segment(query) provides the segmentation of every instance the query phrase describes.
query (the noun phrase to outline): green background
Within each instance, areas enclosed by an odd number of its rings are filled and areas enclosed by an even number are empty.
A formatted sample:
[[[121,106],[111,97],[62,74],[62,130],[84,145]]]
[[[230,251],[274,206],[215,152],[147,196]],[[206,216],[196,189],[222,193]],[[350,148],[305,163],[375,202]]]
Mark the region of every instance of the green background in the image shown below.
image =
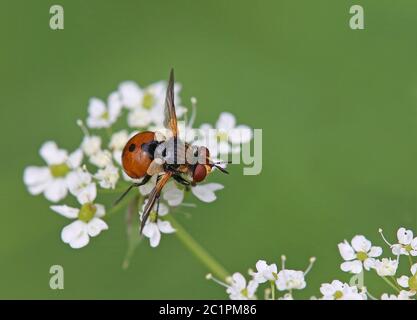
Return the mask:
[[[319,284],[336,278],[347,281],[350,276],[341,272],[337,243],[363,233],[377,244],[383,245],[377,231],[381,226],[392,241],[399,225],[417,230],[416,208],[417,3],[413,1],[306,1],[191,1],[2,1],[0,13],[1,163],[0,202],[0,298],[116,298],[141,299],[164,298],[227,298],[222,288],[205,280],[206,270],[173,235],[165,236],[156,250],[143,243],[138,249],[128,270],[122,270],[121,263],[127,248],[123,214],[115,215],[110,222],[110,228],[82,250],[74,251],[60,241],[60,231],[69,221],[50,211],[44,197],[30,197],[22,181],[25,166],[42,163],[37,150],[46,139],[55,139],[60,146],[72,150],[83,137],[74,120],[86,117],[86,106],[91,95],[105,98],[122,80],[134,80],[144,85],[166,78],[170,67],[175,66],[177,79],[183,84],[182,98],[186,103],[192,95],[199,99],[197,123],[214,122],[223,110],[236,114],[238,121],[263,130],[263,170],[260,176],[243,176],[241,166],[231,166],[231,176],[217,174],[210,179],[225,184],[217,202],[190,209],[191,219],[179,213],[176,217],[196,239],[230,271],[246,272],[260,258],[277,263],[281,254],[287,254],[289,268],[304,269],[310,256],[317,256],[317,264],[307,277],[307,289],[294,295],[299,298],[319,294]],[[49,29],[49,6],[58,2],[65,11],[65,30],[56,32]],[[365,30],[352,30],[348,27],[349,9],[352,4],[363,4],[365,12]],[[49,290],[49,267],[58,263],[65,268],[65,290]],[[390,288],[381,280],[370,274],[365,283],[377,295]]]

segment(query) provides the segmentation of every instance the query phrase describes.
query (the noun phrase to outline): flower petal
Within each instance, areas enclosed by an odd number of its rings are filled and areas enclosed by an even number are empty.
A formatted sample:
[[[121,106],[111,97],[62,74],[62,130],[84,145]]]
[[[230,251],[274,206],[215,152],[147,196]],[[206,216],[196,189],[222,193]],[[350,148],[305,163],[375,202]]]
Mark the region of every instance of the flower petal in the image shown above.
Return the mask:
[[[358,274],[362,272],[362,264],[359,260],[355,260],[353,261],[347,261],[341,264],[341,270],[345,272],[350,272],[356,274]]]
[[[232,275],[232,279],[234,283],[233,283],[235,287],[239,288],[240,290],[244,290],[242,289],[246,288],[246,280],[241,273],[237,272]]]
[[[85,155],[90,156],[96,153],[101,150],[101,137],[97,136],[85,136],[83,139],[81,146],[82,149]]]
[[[33,195],[37,195],[41,193],[46,189],[52,178],[50,171],[48,167],[40,167],[30,166],[25,169],[23,178],[24,182],[28,187],[29,192]]]
[[[89,102],[88,111],[90,116],[97,118],[101,117],[106,111],[106,107],[104,102],[100,99],[94,97],[89,100]]]
[[[143,94],[141,89],[135,82],[131,81],[125,81],[120,84],[118,89],[121,99],[123,106],[124,106],[131,109],[132,108],[138,106],[140,102],[142,99]]]
[[[371,246],[370,252],[369,250],[368,256],[375,258],[375,257],[379,257],[382,253],[382,249],[381,247],[373,246],[372,248]]]
[[[71,153],[67,161],[68,165],[70,168],[74,169],[80,166],[83,158],[83,153],[81,149],[78,149]]]
[[[365,253],[369,251],[371,247],[371,242],[368,240],[362,235],[358,235],[354,237],[351,242],[352,246],[356,252],[365,252]]]
[[[111,123],[115,122],[118,117],[119,117],[122,107],[122,105],[119,94],[118,92],[113,92],[109,95],[108,100],[108,106],[109,118]]]
[[[253,135],[252,130],[249,126],[244,125],[240,125],[235,128],[229,131],[228,133],[229,141],[233,144],[243,144],[248,142],[252,140]]]
[[[161,237],[161,234],[158,228],[156,228],[155,232],[153,234],[150,238],[150,243],[151,247],[157,247],[159,245]]]
[[[87,227],[87,231],[89,235],[89,236],[94,237],[98,235],[102,230],[106,230],[108,229],[108,225],[102,220],[98,218],[94,217],[93,219],[88,222]]]
[[[173,233],[176,231],[172,226],[169,221],[163,221],[158,219],[157,223],[159,230],[163,233],[168,233],[166,234]]]
[[[143,196],[147,196],[152,190],[155,187],[156,181],[157,176],[156,175],[150,179],[150,181],[145,184],[138,187],[139,191]]]
[[[258,272],[262,272],[266,270],[268,266],[265,260],[258,260],[256,264],[256,268]]]
[[[69,244],[72,248],[77,249],[83,247],[89,243],[89,237],[87,233],[87,224],[79,220],[78,220],[63,228],[63,229],[61,233],[61,238],[64,243],[69,243]]]
[[[208,202],[207,203],[215,201],[217,198],[215,192],[215,191],[223,189],[224,187],[223,185],[216,183],[209,183],[201,185],[197,185],[191,188],[192,193],[199,199],[204,202]]]
[[[169,209],[168,206],[161,202],[159,203],[158,214],[160,216],[164,216],[169,213]]]
[[[408,288],[409,284],[408,286],[409,277],[405,276],[401,276],[401,277],[397,279],[397,283],[402,287],[404,288]]]
[[[344,242],[338,244],[338,248],[341,255],[344,260],[352,260],[356,257],[355,253],[353,249],[350,245],[345,239]]]
[[[411,270],[412,275],[415,275],[417,271],[417,263],[416,263],[412,265],[410,270]]]
[[[42,146],[40,150],[40,154],[41,156],[45,161],[48,165],[60,164],[64,163],[67,159],[68,158],[68,154],[66,150],[60,149],[58,148],[57,144],[53,141],[46,141]]]
[[[400,244],[406,245],[410,244],[413,238],[413,232],[410,230],[406,230],[406,229],[402,227],[398,229],[397,233],[397,237]]]
[[[234,115],[228,112],[222,112],[219,117],[218,121],[216,123],[216,128],[219,129],[228,131],[229,130],[234,128],[236,123],[236,120]]]
[[[184,196],[184,191],[176,187],[174,183],[173,182],[168,185],[167,185],[165,190],[163,192],[163,199],[168,202],[169,206],[177,206],[181,204],[183,200]]]
[[[375,266],[375,261],[377,261],[373,258],[367,258],[364,262],[364,268],[368,271]]]
[[[47,185],[44,194],[47,200],[51,201],[52,202],[57,202],[61,200],[66,197],[67,193],[67,188],[66,181],[63,179],[54,179]]]
[[[327,283],[323,283],[320,288],[320,292],[325,296],[333,296],[336,291],[334,287],[331,284]]]
[[[54,205],[49,207],[56,212],[65,217],[72,219],[74,219],[78,217],[79,209],[70,207],[66,205]]]
[[[94,204],[96,208],[95,217],[101,218],[102,217],[105,215],[105,206],[101,204],[96,204],[98,203]]]
[[[94,183],[90,183],[85,187],[79,190],[79,191],[76,195],[78,202],[81,204],[89,203],[94,201],[96,197],[97,193],[96,184]]]

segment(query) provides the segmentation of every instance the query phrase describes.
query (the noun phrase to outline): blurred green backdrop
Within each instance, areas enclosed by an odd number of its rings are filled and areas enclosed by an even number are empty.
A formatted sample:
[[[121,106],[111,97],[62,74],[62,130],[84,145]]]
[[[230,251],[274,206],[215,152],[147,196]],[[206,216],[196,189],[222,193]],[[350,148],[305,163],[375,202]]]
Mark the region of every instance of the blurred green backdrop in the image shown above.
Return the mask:
[[[370,0],[366,1],[321,0],[207,1],[184,0],[174,1],[3,1],[0,12],[1,49],[0,54],[2,177],[0,185],[0,298],[127,298],[131,299],[170,298],[226,298],[225,290],[204,278],[206,271],[173,235],[165,237],[155,251],[147,243],[140,246],[127,272],[121,269],[126,243],[123,213],[112,218],[109,229],[84,249],[75,252],[60,241],[60,230],[69,221],[50,211],[44,197],[30,197],[22,181],[23,168],[31,164],[42,164],[37,151],[45,140],[53,138],[63,148],[74,149],[82,136],[74,121],[86,115],[86,106],[91,95],[105,98],[122,80],[134,80],[143,85],[166,78],[170,67],[175,66],[177,79],[183,84],[183,102],[195,95],[199,101],[198,123],[215,121],[219,113],[227,110],[237,115],[238,121],[263,130],[263,170],[260,176],[243,176],[241,167],[232,167],[230,176],[217,175],[213,178],[226,186],[215,203],[190,210],[192,218],[176,215],[187,230],[229,270],[245,272],[260,258],[277,262],[281,254],[287,254],[289,268],[305,269],[310,256],[317,256],[316,266],[307,278],[308,288],[294,297],[317,295],[320,283],[335,279],[348,280],[349,276],[341,272],[337,243],[358,233],[367,235],[376,244],[383,245],[377,231],[382,226],[393,241],[395,229],[403,225],[417,231],[416,208],[417,3],[413,1]],[[365,11],[365,30],[353,31],[348,27],[349,9],[352,4],[363,4]],[[49,29],[49,7],[58,2],[65,11],[65,30],[56,32]],[[52,291],[49,287],[49,267],[55,263],[65,268],[65,290]],[[378,295],[389,287],[370,275],[366,285]]]

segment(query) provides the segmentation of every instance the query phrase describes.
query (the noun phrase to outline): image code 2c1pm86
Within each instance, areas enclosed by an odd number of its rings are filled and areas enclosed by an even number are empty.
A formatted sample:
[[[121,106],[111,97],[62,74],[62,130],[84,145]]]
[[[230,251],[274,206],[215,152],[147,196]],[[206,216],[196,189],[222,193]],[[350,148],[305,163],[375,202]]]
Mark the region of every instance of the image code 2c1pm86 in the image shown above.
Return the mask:
[[[256,309],[256,305],[242,305],[244,304],[236,305],[230,304],[222,305],[212,304],[214,305],[209,305],[205,304],[203,307],[202,314],[209,315],[255,315],[257,310]]]

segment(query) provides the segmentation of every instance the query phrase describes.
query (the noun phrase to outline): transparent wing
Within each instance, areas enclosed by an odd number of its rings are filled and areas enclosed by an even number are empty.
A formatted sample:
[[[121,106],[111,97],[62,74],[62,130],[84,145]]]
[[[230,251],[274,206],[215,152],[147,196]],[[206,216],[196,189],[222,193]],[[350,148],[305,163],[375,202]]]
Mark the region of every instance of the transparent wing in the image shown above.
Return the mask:
[[[161,192],[163,188],[171,177],[172,174],[169,172],[161,176],[156,185],[151,192],[148,198],[148,202],[146,203],[142,217],[141,225],[140,230],[140,234],[142,234],[143,229],[145,225],[150,213],[151,213],[152,209],[160,195]]]
[[[171,69],[169,80],[167,88],[165,104],[165,113],[164,126],[171,131],[174,137],[176,138],[178,134],[177,121],[174,100],[174,71],[175,70]]]

